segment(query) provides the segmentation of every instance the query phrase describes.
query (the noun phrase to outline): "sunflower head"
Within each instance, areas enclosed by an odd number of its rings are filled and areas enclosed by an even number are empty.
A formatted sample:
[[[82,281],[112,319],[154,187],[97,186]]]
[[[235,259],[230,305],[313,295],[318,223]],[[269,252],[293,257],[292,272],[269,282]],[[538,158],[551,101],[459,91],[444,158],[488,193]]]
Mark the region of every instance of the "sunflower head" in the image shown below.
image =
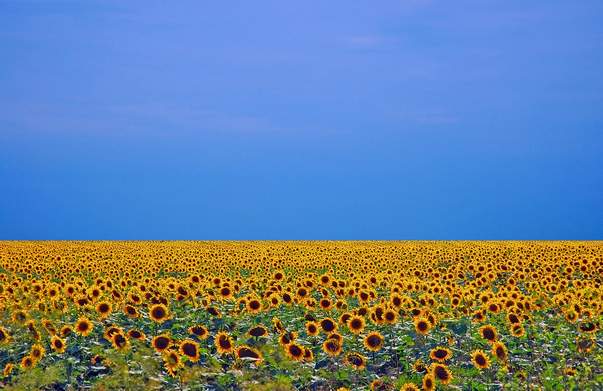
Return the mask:
[[[168,318],[169,317],[168,310],[166,306],[162,304],[154,304],[149,310],[149,316],[153,321],[157,323],[161,323],[165,322]]]
[[[380,351],[383,346],[384,342],[384,338],[383,337],[379,332],[375,331],[366,335],[363,342],[364,342],[364,346],[369,350],[375,352]]]
[[[186,357],[193,362],[197,362],[200,357],[199,349],[199,345],[194,341],[190,339],[185,339],[187,340],[182,341],[179,346],[179,350],[180,354]]]
[[[490,367],[490,360],[487,354],[481,350],[477,350],[471,353],[471,360],[474,366],[479,369],[485,369]]]

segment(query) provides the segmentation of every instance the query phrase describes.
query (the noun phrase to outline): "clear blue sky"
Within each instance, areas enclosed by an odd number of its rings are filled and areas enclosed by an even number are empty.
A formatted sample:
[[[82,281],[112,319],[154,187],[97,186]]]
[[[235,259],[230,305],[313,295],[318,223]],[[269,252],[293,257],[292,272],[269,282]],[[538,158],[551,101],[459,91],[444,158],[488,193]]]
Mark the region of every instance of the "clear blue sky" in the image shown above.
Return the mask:
[[[599,0],[471,1],[402,0],[392,1],[184,1],[58,1],[0,0],[0,239],[603,239],[603,2]]]

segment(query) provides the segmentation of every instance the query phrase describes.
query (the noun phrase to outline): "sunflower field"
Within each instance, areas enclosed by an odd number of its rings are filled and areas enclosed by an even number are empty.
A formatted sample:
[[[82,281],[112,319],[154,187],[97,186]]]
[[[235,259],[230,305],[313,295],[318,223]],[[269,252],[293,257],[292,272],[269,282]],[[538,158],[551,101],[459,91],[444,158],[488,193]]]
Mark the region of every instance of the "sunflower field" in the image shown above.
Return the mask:
[[[5,242],[0,242],[0,388],[8,390],[367,390],[603,390],[603,242],[71,242]]]

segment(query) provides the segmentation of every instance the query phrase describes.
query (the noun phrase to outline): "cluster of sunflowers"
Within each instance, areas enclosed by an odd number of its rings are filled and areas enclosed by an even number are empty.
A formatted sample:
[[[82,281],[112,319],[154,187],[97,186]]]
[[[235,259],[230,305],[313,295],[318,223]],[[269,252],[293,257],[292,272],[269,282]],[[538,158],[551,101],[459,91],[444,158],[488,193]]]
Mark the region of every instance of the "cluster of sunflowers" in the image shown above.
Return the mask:
[[[10,389],[251,389],[373,390],[496,389],[603,389],[603,339],[600,330],[603,312],[603,242],[305,242],[0,242],[0,387]]]

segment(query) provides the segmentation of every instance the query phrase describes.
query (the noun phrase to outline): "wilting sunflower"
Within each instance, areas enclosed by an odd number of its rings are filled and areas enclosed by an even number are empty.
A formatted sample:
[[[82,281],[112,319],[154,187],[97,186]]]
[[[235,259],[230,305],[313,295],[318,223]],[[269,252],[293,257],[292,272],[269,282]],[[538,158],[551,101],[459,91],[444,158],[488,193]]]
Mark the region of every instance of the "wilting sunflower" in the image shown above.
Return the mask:
[[[502,342],[496,341],[492,346],[492,355],[496,357],[499,361],[504,362],[508,359],[508,352],[506,347]]]
[[[384,338],[379,332],[373,331],[375,332],[370,332],[364,339],[364,346],[369,350],[375,352],[380,351],[383,346],[384,342]]]
[[[296,361],[300,361],[303,360],[304,356],[304,348],[300,345],[294,342],[285,346],[285,351],[287,355],[287,356]]]
[[[430,322],[425,318],[421,317],[419,317],[414,319],[414,324],[416,332],[422,335],[424,335],[428,334],[432,326]]]
[[[171,343],[171,339],[169,336],[165,335],[158,335],[160,336],[155,336],[152,340],[152,345],[154,349],[158,352],[162,352],[169,348],[169,347]]]
[[[127,337],[122,333],[121,332],[119,333],[115,333],[112,337],[112,341],[111,341],[114,348],[119,351],[124,351],[128,349],[129,347],[129,341]]]
[[[325,340],[322,346],[323,351],[328,355],[333,357],[337,356],[341,353],[342,349],[341,343],[336,339],[328,338],[329,339]]]
[[[359,353],[355,352],[351,352],[345,355],[345,362],[348,366],[349,365],[358,370],[363,370],[366,366],[366,358],[362,355]]]
[[[64,353],[66,348],[66,345],[64,340],[55,335],[56,336],[52,336],[50,346],[51,344],[52,349],[57,353]]]
[[[80,317],[77,321],[74,327],[76,333],[82,336],[88,336],[93,330],[93,324],[85,317]]]
[[[219,354],[227,354],[233,352],[234,348],[233,338],[225,332],[219,332],[215,337],[214,343]]]
[[[471,360],[474,366],[479,369],[485,369],[490,367],[490,360],[487,354],[481,350],[476,350],[472,352],[471,356]]]
[[[495,327],[491,325],[485,325],[481,327],[480,326],[479,331],[480,335],[490,343],[494,343],[497,339],[497,332]]]
[[[196,342],[190,339],[187,339],[180,342],[179,349],[180,354],[187,357],[190,361],[194,362],[198,361],[200,357],[199,346]]]
[[[197,337],[198,339],[203,340],[207,339],[209,335],[208,330],[205,326],[201,325],[195,325],[197,326],[193,326],[189,327],[188,332],[193,335]]]
[[[364,330],[365,326],[365,322],[364,317],[356,315],[352,315],[349,319],[348,318],[347,325],[349,329],[352,333],[357,335],[361,333]]]
[[[430,357],[431,359],[442,363],[448,360],[452,357],[452,352],[450,349],[443,347],[437,347],[433,349],[432,349],[430,353]]]
[[[435,379],[443,384],[448,384],[452,379],[452,375],[449,369],[445,364],[439,363],[435,363],[431,365],[430,371],[432,375]]]
[[[112,306],[109,302],[101,301],[103,302],[99,302],[96,306],[96,310],[100,317],[103,319],[107,318],[111,313],[112,311]]]
[[[261,353],[257,350],[246,345],[241,345],[236,350],[236,357],[239,359],[252,361],[258,364],[263,361],[263,357]]]
[[[149,316],[153,321],[158,323],[162,323],[168,319],[168,310],[166,306],[162,304],[156,304],[151,307],[149,311]]]

